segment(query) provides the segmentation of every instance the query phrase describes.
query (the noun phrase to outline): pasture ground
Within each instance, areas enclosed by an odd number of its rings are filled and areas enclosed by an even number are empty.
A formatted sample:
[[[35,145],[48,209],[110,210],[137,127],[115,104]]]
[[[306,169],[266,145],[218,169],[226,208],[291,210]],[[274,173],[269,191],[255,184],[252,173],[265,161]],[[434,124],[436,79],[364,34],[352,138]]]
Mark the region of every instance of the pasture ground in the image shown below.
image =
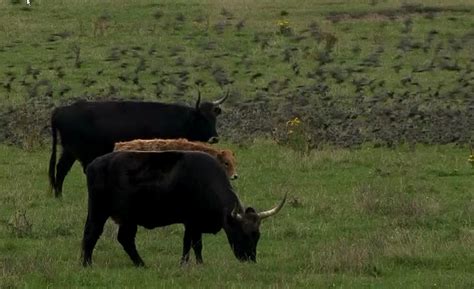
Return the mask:
[[[258,249],[258,264],[242,264],[234,258],[223,232],[204,236],[204,265],[191,264],[183,268],[179,267],[183,231],[181,224],[153,230],[138,229],[137,246],[148,267],[143,269],[135,269],[116,239],[116,225],[109,221],[95,251],[93,268],[83,269],[80,264],[80,247],[87,203],[85,181],[81,168],[77,163],[66,180],[63,200],[57,200],[48,193],[47,170],[49,152],[45,150],[30,152],[7,146],[0,146],[0,204],[0,288],[260,288],[472,288],[474,271],[473,184],[474,169],[467,163],[468,151],[454,146],[418,146],[414,150],[403,147],[391,149],[365,147],[357,150],[324,149],[304,156],[267,141],[257,141],[244,148],[233,145],[220,144],[235,149],[239,162],[239,179],[233,182],[243,202],[264,210],[276,204],[285,192],[289,192],[288,202],[280,214],[262,224],[262,236]]]

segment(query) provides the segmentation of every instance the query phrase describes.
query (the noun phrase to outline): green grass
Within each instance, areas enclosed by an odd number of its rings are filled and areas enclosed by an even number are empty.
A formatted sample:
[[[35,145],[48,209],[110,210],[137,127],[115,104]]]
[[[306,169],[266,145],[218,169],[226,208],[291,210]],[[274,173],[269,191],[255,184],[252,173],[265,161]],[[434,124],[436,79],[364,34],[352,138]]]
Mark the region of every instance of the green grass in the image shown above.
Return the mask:
[[[46,174],[49,152],[45,150],[29,152],[6,146],[0,147],[0,173],[2,185],[0,189],[0,270],[2,288],[81,288],[243,288],[401,288],[472,288],[474,270],[473,184],[474,171],[467,162],[467,149],[450,146],[419,146],[414,150],[403,147],[388,149],[364,147],[358,150],[323,149],[303,156],[267,141],[257,141],[244,148],[229,144],[220,146],[233,148],[237,155],[240,178],[233,183],[243,202],[261,210],[275,205],[285,192],[289,192],[288,202],[280,214],[262,224],[257,264],[242,264],[234,258],[223,232],[204,236],[204,266],[192,264],[181,269],[179,263],[183,231],[181,224],[153,230],[138,229],[137,246],[148,267],[136,270],[116,239],[116,225],[109,221],[95,251],[93,268],[83,269],[80,264],[80,243],[86,212],[86,196],[85,179],[78,164],[66,180],[63,200],[56,200],[49,194]]]
[[[325,148],[302,155],[266,140],[237,144],[219,144],[234,149],[237,155],[239,179],[232,182],[244,203],[264,210],[278,203],[285,192],[289,193],[288,203],[279,215],[262,223],[257,264],[243,264],[235,260],[223,232],[204,236],[204,265],[179,266],[183,228],[179,224],[150,231],[140,228],[137,238],[138,249],[147,264],[146,269],[136,269],[116,240],[116,225],[109,221],[96,248],[93,268],[83,269],[80,265],[80,245],[86,212],[87,194],[82,169],[77,163],[66,179],[63,200],[55,200],[48,189],[49,139],[41,138],[49,116],[49,103],[36,105],[51,85],[53,102],[57,105],[79,95],[92,99],[107,98],[111,94],[142,99],[194,102],[198,80],[206,83],[200,87],[204,98],[213,99],[229,87],[232,95],[225,105],[224,115],[245,101],[267,100],[277,105],[297,101],[302,89],[327,84],[328,92],[309,91],[310,107],[299,115],[305,123],[318,116],[304,114],[317,108],[354,109],[355,83],[360,80],[386,83],[381,87],[362,86],[363,109],[360,121],[371,116],[369,104],[373,98],[379,108],[409,107],[412,101],[423,112],[449,107],[465,112],[472,101],[474,2],[465,0],[388,1],[260,0],[171,0],[157,1],[35,0],[31,8],[5,0],[0,3],[0,108],[18,106],[23,110],[12,119],[2,116],[1,121],[12,136],[4,140],[22,145],[26,150],[0,145],[0,288],[457,288],[474,288],[474,170],[467,162],[469,152],[466,147],[450,145],[438,146],[409,145],[386,149],[364,144],[356,150]],[[330,39],[337,39],[331,51],[332,62],[324,65],[319,62]],[[279,33],[278,20],[287,20],[294,35],[286,36]],[[413,48],[403,52],[396,46],[408,40],[427,49]],[[369,66],[355,72],[372,55],[378,55],[379,66]],[[427,66],[431,61],[437,68],[419,73],[413,69]],[[219,85],[215,79],[223,76],[234,82],[230,85]],[[309,77],[317,69],[323,69],[327,78]],[[409,76],[420,85],[402,85],[401,80]],[[411,32],[402,33],[407,18],[412,20]],[[446,63],[459,65],[459,71],[442,68]],[[344,75],[344,80],[338,83],[331,73]],[[290,61],[284,61],[285,50],[292,51]],[[432,30],[438,31],[431,42],[426,39]],[[287,121],[279,119],[271,127],[279,127]],[[437,11],[433,13],[418,13],[420,8]],[[310,27],[321,39],[310,37]],[[242,19],[245,23],[239,31],[236,26]],[[393,99],[386,96],[389,91],[396,95]],[[400,72],[396,72],[393,65],[400,65]],[[221,132],[223,140],[231,138]]]
[[[344,1],[340,2],[322,1],[196,1],[100,1],[37,1],[30,9],[4,1],[0,5],[0,30],[3,36],[0,40],[0,80],[5,84],[9,83],[9,72],[17,77],[11,83],[11,89],[2,91],[8,102],[17,103],[36,96],[31,91],[41,80],[50,82],[55,100],[80,95],[104,95],[113,87],[121,96],[181,100],[188,100],[196,91],[195,81],[204,81],[203,95],[210,98],[221,93],[223,88],[215,82],[216,71],[221,71],[234,83],[229,87],[235,92],[234,101],[254,98],[273,81],[282,82],[289,78],[288,87],[271,87],[266,90],[275,101],[288,94],[296,94],[298,87],[315,83],[307,75],[319,67],[326,71],[339,71],[345,78],[341,84],[331,78],[315,81],[329,85],[329,95],[335,99],[349,101],[354,90],[351,80],[363,78],[385,80],[386,90],[401,92],[405,89],[399,80],[410,76],[421,85],[413,91],[423,91],[429,88],[435,89],[440,81],[444,82],[443,94],[455,89],[459,83],[455,80],[463,73],[441,69],[417,73],[411,70],[432,62],[439,66],[443,56],[451,56],[451,63],[457,61],[462,71],[467,70],[473,54],[472,35],[473,24],[472,13],[474,8],[472,1],[423,1],[423,7],[438,9],[430,19],[426,13],[404,13],[403,7],[417,2],[395,1]],[[345,72],[358,66],[379,48],[384,49],[379,58],[380,67],[367,67],[361,72]],[[411,49],[403,53],[395,47],[407,35],[412,41],[428,45],[426,53],[419,49]],[[334,61],[326,65],[319,65],[318,60],[325,49],[328,36],[336,39],[331,55]],[[278,20],[287,19],[295,37],[287,37],[278,33]],[[313,22],[317,24],[322,37],[317,41],[307,30]],[[180,90],[178,72],[189,72],[188,78],[182,83],[187,87],[183,96]],[[462,91],[451,98],[443,99],[444,105],[448,101],[458,106],[463,96]],[[361,16],[357,18],[345,17],[334,23],[329,19],[334,13]],[[413,20],[412,31],[407,34],[401,33],[407,18]],[[36,79],[26,73],[28,66],[40,71]],[[430,30],[438,31],[431,43],[425,41]],[[283,61],[285,49],[294,49],[288,62]],[[102,30],[95,28],[100,19],[105,19],[107,27]],[[455,51],[450,45],[461,39],[461,50]],[[46,89],[39,84],[36,95],[43,95]],[[395,64],[401,64],[401,69],[398,74],[391,68]],[[72,87],[71,91],[61,96],[60,92],[65,87]],[[245,24],[239,32],[235,26],[242,20]],[[77,49],[81,68],[75,67]],[[397,13],[392,21],[385,13]],[[293,66],[298,65],[299,75],[294,74]],[[351,52],[355,46],[361,48],[359,53]],[[140,83],[134,84],[132,80],[136,75]],[[370,96],[375,93],[366,89],[365,94]],[[145,65],[136,72],[140,62]],[[393,59],[399,54],[403,56],[399,60]],[[258,72],[262,76],[253,78]],[[304,37],[297,41],[296,36]],[[224,9],[232,14],[223,13]]]

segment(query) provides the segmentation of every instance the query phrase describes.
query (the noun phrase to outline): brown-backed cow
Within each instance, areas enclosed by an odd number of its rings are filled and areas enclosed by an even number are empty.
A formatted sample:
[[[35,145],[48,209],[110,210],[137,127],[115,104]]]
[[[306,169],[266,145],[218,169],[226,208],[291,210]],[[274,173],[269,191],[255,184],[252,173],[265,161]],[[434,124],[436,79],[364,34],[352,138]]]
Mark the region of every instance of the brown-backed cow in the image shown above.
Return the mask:
[[[216,158],[226,171],[226,172],[230,179],[236,179],[238,176],[236,172],[236,162],[235,157],[232,151],[227,149],[219,149],[214,147],[207,143],[197,142],[192,142],[182,138],[180,139],[141,139],[124,142],[117,142],[114,147],[114,151],[165,151],[174,150],[201,151],[209,154]]]

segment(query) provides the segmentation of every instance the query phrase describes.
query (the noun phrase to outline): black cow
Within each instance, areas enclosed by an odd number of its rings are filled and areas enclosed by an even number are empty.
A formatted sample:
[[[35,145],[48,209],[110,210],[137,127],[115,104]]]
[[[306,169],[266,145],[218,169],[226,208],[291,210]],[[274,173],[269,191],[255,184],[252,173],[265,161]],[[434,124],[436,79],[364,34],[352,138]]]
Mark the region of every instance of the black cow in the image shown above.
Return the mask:
[[[166,139],[175,138],[185,138],[193,141],[218,142],[218,135],[216,131],[216,118],[222,110],[218,106],[227,98],[228,94],[217,101],[200,103],[200,93],[195,107],[154,102],[114,101],[110,102],[92,102],[80,101],[71,105],[57,108],[53,111],[51,120],[52,136],[52,151],[49,168],[49,175],[50,183],[56,197],[61,197],[63,181],[76,159],[80,161],[84,170],[90,162],[98,156],[113,151],[115,142],[137,139],[160,138]],[[57,132],[59,132],[63,149],[55,171],[56,159]]]
[[[144,266],[143,261],[136,250],[135,237],[138,225],[150,229],[178,223],[184,224],[185,229],[183,243],[182,263],[189,261],[189,252],[192,246],[198,263],[202,263],[202,233],[215,234],[223,228],[235,256],[242,261],[256,261],[256,248],[260,235],[259,228],[261,220],[277,213],[284,204],[286,196],[278,206],[270,210],[258,213],[251,207],[244,209],[235,193],[223,168],[212,156],[201,152],[179,151],[153,152],[122,151],[111,153],[98,157],[87,167],[88,198],[88,212],[82,244],[82,260],[84,267],[92,264],[92,252],[103,230],[104,223],[110,216],[119,226],[117,238],[136,266]]]

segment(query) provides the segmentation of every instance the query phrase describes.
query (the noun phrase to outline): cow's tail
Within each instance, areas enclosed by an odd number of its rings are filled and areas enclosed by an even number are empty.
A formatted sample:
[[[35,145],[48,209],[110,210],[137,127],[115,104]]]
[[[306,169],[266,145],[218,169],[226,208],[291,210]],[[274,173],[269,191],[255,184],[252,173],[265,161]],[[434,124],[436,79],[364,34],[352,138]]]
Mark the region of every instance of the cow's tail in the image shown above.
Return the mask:
[[[54,117],[54,113],[51,120],[52,140],[52,149],[49,166],[49,172],[48,170],[51,191],[56,191],[56,180],[55,176],[56,158],[57,137],[57,129],[55,125]]]

